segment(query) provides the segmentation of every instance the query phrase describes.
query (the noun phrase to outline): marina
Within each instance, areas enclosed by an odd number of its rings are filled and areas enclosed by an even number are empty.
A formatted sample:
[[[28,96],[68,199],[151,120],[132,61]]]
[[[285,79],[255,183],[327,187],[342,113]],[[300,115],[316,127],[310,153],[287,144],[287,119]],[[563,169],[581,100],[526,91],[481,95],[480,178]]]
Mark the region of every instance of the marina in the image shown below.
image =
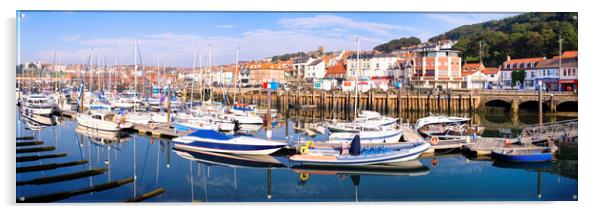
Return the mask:
[[[482,175],[461,183],[467,185],[472,182],[488,183],[502,186],[506,184],[481,173],[486,172],[492,176],[507,171],[518,177],[517,184],[521,190],[514,189],[507,199],[518,200],[575,200],[577,193],[563,195],[558,192],[577,184],[576,169],[576,157],[558,156],[548,163],[533,167],[528,164],[499,163],[486,153],[464,154],[473,145],[488,145],[478,143],[484,139],[501,144],[493,148],[513,148],[503,146],[503,130],[487,137],[487,130],[481,138],[473,139],[442,140],[413,161],[404,161],[390,165],[361,167],[313,166],[297,166],[288,159],[310,140],[314,143],[314,148],[335,149],[339,144],[326,143],[328,131],[310,136],[302,129],[295,130],[295,124],[301,123],[311,125],[312,121],[302,121],[298,118],[282,115],[272,128],[272,140],[290,142],[292,138],[297,138],[300,146],[291,143],[284,149],[270,156],[252,155],[245,156],[214,153],[202,153],[176,148],[172,139],[185,134],[176,134],[170,124],[162,124],[154,127],[138,124],[126,132],[126,136],[103,142],[99,134],[80,134],[74,131],[78,124],[68,113],[64,116],[56,116],[57,125],[31,131],[25,122],[26,118],[17,114],[19,144],[18,149],[29,149],[28,153],[20,153],[17,158],[18,180],[24,184],[38,183],[38,185],[18,185],[18,202],[37,202],[46,201],[69,202],[166,201],[240,201],[240,193],[245,195],[245,201],[305,201],[316,197],[326,201],[450,200],[486,200],[505,196],[503,192],[491,192],[484,189],[467,192],[457,187],[433,185],[431,180],[463,173],[472,178],[478,172]],[[407,182],[417,185],[427,185],[431,188],[446,189],[446,194],[441,193],[436,197],[424,195],[417,190],[407,189]],[[405,141],[430,142],[412,130],[412,122],[407,121],[403,127]],[[405,187],[387,190],[373,184],[367,189],[361,188],[362,184],[376,182]],[[576,148],[558,143],[562,154],[576,153]],[[253,135],[265,139],[268,131],[264,125]],[[542,182],[552,189],[536,190],[537,182]],[[533,173],[542,174],[539,179],[521,179]],[[472,121],[482,121],[482,115],[474,115]],[[322,186],[323,191],[315,192],[316,185]],[[348,195],[358,189],[358,196]],[[563,168],[555,168],[555,164],[562,164]],[[545,120],[552,120],[554,116],[547,116]],[[516,191],[523,195],[516,198]],[[296,192],[284,191],[293,188]],[[358,177],[362,177],[361,182],[357,183]],[[352,177],[348,182],[344,177]],[[528,114],[520,117],[530,118]]]
[[[139,28],[148,17],[187,22],[200,15],[192,11],[165,13],[158,11],[146,13],[91,11],[70,14],[83,20],[95,17],[96,26],[102,15],[120,17],[123,23],[138,22],[130,31],[115,31],[120,39],[104,41],[108,34],[100,31],[94,42],[84,42],[84,36],[62,36],[61,46],[50,53],[52,61],[34,59],[30,39],[53,40],[54,36],[39,38],[29,25],[46,22],[43,18],[31,19],[23,24],[30,35],[23,37],[26,52],[23,63],[20,57],[16,69],[16,147],[16,203],[157,202],[329,202],[450,201],[578,201],[578,62],[576,12],[503,14],[504,19],[464,25],[424,41],[416,37],[401,38],[375,45],[392,31],[406,31],[393,25],[365,21],[341,25],[343,32],[361,31],[354,39],[332,39],[326,50],[319,37],[314,38],[317,49],[307,48],[303,38],[289,44],[242,41],[259,36],[246,31],[236,46],[236,37],[210,36],[213,28],[202,22],[195,22],[186,29],[156,21],[157,29],[197,32],[188,34],[171,33],[153,34]],[[241,17],[265,16],[301,36],[324,27],[320,24],[300,30],[299,24],[331,19],[326,25],[340,25],[362,15],[353,13],[301,18],[305,13],[260,13],[231,12]],[[62,17],[64,12],[34,11],[17,11],[20,26],[25,13],[41,17]],[[524,51],[518,39],[526,36],[533,49]],[[218,25],[220,31],[235,31],[236,25]],[[93,47],[70,52],[57,51],[85,45]],[[432,14],[415,13],[426,18],[432,18]],[[211,17],[225,12],[200,14]],[[532,36],[543,30],[546,36]],[[228,42],[212,42],[228,37]],[[387,16],[406,16],[391,12]],[[302,47],[303,51],[285,53]],[[378,18],[379,13],[365,13]],[[492,32],[491,38],[482,35]]]

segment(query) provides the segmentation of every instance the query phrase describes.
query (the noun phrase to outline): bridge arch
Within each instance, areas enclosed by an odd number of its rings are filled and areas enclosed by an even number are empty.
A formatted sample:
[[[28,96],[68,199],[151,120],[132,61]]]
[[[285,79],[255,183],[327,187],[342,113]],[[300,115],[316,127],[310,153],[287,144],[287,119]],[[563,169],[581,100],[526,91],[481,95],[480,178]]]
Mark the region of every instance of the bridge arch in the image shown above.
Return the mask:
[[[527,100],[522,102],[521,102],[518,107],[519,112],[523,111],[524,112],[535,112],[535,113],[539,112],[539,101],[537,100]],[[542,105],[542,109],[543,113],[545,113],[550,112],[550,108],[546,102],[543,102]]]
[[[565,102],[561,102],[556,105],[556,111],[559,112],[578,112],[578,102],[576,101],[563,101]]]
[[[505,101],[507,100],[497,99],[492,99],[484,102],[484,106],[487,110],[488,112],[495,111],[499,111],[508,112],[511,110],[512,106],[511,102]]]

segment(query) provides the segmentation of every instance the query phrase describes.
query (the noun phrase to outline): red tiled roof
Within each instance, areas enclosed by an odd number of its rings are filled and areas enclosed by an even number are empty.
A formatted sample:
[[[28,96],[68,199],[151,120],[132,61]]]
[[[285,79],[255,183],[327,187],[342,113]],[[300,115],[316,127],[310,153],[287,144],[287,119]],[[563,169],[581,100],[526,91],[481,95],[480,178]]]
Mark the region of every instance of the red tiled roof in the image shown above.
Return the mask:
[[[504,63],[504,64],[508,64],[525,63],[536,62],[540,61],[545,60],[545,59],[541,57],[536,57],[538,58],[530,58],[516,59],[512,59],[505,62]]]
[[[327,69],[326,75],[335,74],[344,74],[346,73],[346,69],[342,62],[338,62],[333,66]]]
[[[471,75],[477,72],[478,71],[465,71],[467,72],[463,71],[462,70],[461,75],[462,77],[469,76],[467,75]]]
[[[495,74],[499,73],[499,68],[495,67],[487,67],[481,72],[484,74]]]
[[[578,57],[578,51],[576,50],[574,51],[567,51],[563,52],[563,53],[562,57],[565,58],[574,58]]]

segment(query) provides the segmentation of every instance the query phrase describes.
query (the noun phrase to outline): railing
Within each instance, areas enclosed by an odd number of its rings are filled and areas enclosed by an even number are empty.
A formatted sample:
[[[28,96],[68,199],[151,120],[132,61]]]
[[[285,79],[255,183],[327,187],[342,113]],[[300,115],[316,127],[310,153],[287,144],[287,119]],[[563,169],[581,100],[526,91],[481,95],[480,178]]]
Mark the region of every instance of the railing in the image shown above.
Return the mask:
[[[559,134],[567,135],[573,131],[576,131],[578,128],[578,119],[572,120],[566,120],[558,122],[543,123],[542,125],[537,124],[524,126],[520,135],[518,139],[525,139],[529,141],[540,140],[544,140],[543,137],[553,137]]]

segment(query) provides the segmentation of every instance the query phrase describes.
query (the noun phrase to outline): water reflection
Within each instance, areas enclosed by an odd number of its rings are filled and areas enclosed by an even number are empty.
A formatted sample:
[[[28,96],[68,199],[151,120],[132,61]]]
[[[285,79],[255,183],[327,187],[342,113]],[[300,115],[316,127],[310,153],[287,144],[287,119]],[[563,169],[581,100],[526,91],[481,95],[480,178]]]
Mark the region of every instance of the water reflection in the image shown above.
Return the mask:
[[[573,200],[577,190],[577,165],[576,146],[570,148],[561,147],[559,157],[549,166],[530,168],[502,165],[493,162],[489,159],[467,159],[462,154],[446,153],[394,165],[357,168],[289,168],[288,156],[246,156],[184,151],[173,149],[170,140],[138,135],[137,133],[121,134],[92,132],[78,127],[74,120],[55,118],[56,124],[51,128],[46,127],[38,131],[28,130],[23,115],[17,114],[18,136],[36,135],[36,140],[41,140],[48,144],[57,144],[57,150],[47,154],[67,153],[67,157],[20,163],[16,166],[24,166],[84,160],[90,160],[86,165],[37,172],[19,173],[16,180],[28,180],[40,177],[74,172],[97,168],[108,168],[106,173],[92,177],[46,185],[17,187],[17,196],[26,196],[81,189],[129,178],[135,178],[134,182],[100,192],[88,193],[65,199],[60,202],[119,202],[141,195],[158,188],[165,188],[165,193],[148,200],[158,202],[173,201],[359,201],[450,200],[536,200],[538,184],[542,200]],[[472,116],[474,126],[485,126],[484,135],[513,134],[517,128],[506,124],[496,124],[477,114]],[[291,116],[273,128],[273,139],[286,139],[287,133],[294,133],[294,125],[302,119]],[[261,127],[252,134],[261,137],[265,134],[265,128]],[[324,138],[326,134],[319,134],[314,138]]]

